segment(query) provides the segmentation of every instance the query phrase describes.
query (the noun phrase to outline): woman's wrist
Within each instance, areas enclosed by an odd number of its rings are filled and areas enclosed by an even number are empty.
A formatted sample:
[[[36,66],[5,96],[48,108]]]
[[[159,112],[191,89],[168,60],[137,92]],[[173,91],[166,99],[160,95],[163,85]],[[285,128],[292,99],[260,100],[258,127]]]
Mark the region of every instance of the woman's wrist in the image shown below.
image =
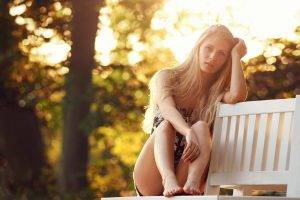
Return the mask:
[[[232,52],[231,55],[232,59],[235,60],[240,60],[241,58],[241,56],[237,53],[236,52]]]
[[[184,133],[184,135],[190,134],[192,130],[191,127],[188,127]]]

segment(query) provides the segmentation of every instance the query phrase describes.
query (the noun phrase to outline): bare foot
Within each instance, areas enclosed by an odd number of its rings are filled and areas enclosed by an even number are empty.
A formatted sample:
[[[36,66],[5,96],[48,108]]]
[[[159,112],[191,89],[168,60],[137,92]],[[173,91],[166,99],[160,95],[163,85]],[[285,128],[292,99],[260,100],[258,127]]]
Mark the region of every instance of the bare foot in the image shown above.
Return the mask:
[[[163,181],[164,190],[163,195],[167,197],[174,196],[178,194],[184,193],[183,192],[183,190],[179,185],[176,179],[176,176],[171,174],[169,175],[167,175]]]
[[[189,179],[191,180],[188,179],[185,184],[183,188],[184,192],[188,194],[195,195],[200,195],[202,194],[200,190],[199,191],[200,181],[198,180],[193,180]]]

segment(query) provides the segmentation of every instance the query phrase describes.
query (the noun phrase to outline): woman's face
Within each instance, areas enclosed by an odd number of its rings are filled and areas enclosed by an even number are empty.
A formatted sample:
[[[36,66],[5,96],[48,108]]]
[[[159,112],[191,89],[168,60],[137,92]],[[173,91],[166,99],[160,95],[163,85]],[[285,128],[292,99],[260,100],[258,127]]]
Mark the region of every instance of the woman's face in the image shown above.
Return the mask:
[[[202,44],[200,48],[199,54],[200,60],[200,66],[202,71],[212,74],[218,72],[225,63],[227,59],[230,54],[231,49],[231,45],[230,42],[223,37],[219,37],[216,35],[214,35],[207,38],[206,39]]]

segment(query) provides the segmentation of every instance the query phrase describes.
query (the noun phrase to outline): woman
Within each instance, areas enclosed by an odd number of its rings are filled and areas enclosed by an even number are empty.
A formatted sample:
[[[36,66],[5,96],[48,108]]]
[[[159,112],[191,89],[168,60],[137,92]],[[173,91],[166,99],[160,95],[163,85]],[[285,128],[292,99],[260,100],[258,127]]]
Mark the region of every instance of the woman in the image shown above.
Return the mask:
[[[246,83],[244,78],[240,60],[246,53],[246,47],[244,41],[238,38],[234,38],[228,28],[223,25],[213,25],[203,33],[185,62],[174,68],[160,70],[152,77],[149,84],[150,92],[150,102],[145,114],[145,118],[143,122],[143,129],[147,132],[151,134],[142,149],[134,167],[133,177],[138,195],[163,195],[168,197],[180,194],[187,194],[198,195],[203,194],[210,157],[212,128],[217,104],[221,101],[232,104],[246,100],[247,92]]]

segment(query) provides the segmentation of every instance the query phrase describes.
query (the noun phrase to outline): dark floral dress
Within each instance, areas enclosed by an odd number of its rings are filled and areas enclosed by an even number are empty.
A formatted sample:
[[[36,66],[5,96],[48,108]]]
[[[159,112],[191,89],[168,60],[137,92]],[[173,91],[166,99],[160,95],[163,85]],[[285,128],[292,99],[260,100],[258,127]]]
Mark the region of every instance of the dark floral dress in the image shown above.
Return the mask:
[[[176,131],[176,135],[174,145],[174,166],[176,170],[176,168],[180,160],[184,150],[186,143],[186,141],[185,136]],[[157,107],[157,111],[156,114],[154,118],[153,125],[151,132],[151,135],[154,131],[164,119],[161,114]],[[189,123],[189,117],[190,117],[187,113],[187,109],[183,108],[177,107],[178,111],[179,111],[186,122]]]

